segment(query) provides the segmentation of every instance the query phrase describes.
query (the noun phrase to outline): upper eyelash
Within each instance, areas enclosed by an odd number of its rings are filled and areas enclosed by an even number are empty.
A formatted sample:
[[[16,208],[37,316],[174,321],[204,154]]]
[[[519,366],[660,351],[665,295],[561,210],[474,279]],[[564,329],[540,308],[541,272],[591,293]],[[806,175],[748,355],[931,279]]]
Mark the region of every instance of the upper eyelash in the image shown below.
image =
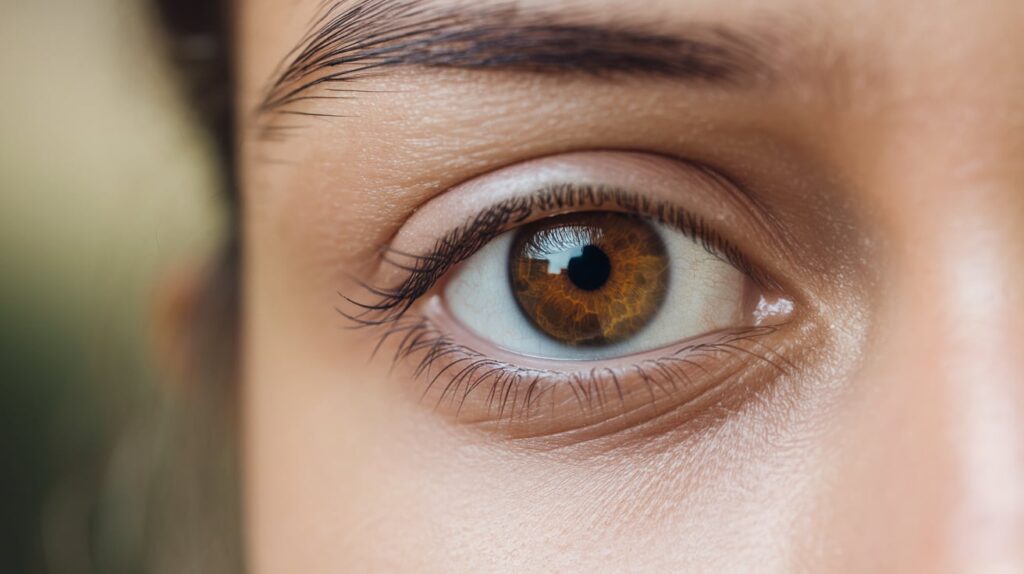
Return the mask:
[[[566,208],[585,207],[600,208],[609,204],[624,212],[650,217],[660,223],[672,226],[689,238],[700,243],[705,250],[733,265],[762,287],[779,289],[774,279],[749,261],[738,248],[719,234],[699,216],[667,201],[654,201],[636,192],[600,185],[581,185],[569,183],[543,187],[527,195],[506,199],[480,212],[469,222],[458,227],[436,241],[432,249],[423,254],[410,254],[388,247],[382,249],[380,255],[382,261],[407,273],[407,277],[394,287],[377,287],[360,281],[359,285],[377,300],[368,303],[343,295],[345,300],[360,310],[352,314],[339,308],[338,312],[358,326],[382,325],[398,320],[453,267],[470,257],[490,241],[513,226],[522,223],[538,212],[557,212]]]

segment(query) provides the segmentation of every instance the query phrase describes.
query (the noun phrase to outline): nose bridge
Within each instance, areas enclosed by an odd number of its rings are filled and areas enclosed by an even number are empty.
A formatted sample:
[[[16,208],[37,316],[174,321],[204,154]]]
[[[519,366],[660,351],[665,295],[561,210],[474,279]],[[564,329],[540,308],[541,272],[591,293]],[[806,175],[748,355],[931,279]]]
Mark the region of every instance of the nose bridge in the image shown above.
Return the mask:
[[[941,458],[948,481],[944,533],[953,558],[977,568],[1024,567],[1024,323],[1021,311],[1022,238],[1020,230],[1024,220],[1013,216],[1021,194],[1014,181],[952,177],[930,186],[940,201],[930,202],[931,207],[917,207],[916,224],[910,227],[894,263],[906,270],[894,299],[901,302],[899,316],[906,353],[895,361],[911,393],[936,395],[936,401],[923,403],[938,410],[930,420],[944,426],[933,430],[945,452]]]
[[[857,121],[858,184],[871,202],[874,220],[882,221],[879,300],[865,367],[851,392],[856,396],[841,422],[843,441],[837,448],[839,529],[858,555],[879,557],[866,562],[870,569],[917,571],[1024,572],[1024,72],[1006,62],[987,62],[981,55],[990,39],[980,38],[956,60],[930,61],[923,51],[908,62],[903,85],[891,99]]]
[[[1024,192],[1021,161],[1011,161],[1006,148],[1024,134],[998,136],[999,126],[977,115],[969,126],[953,106],[934,110],[925,131],[890,132],[893,138],[915,139],[917,145],[887,145],[886,168],[875,175],[881,210],[887,214],[889,244],[879,325],[882,333],[874,390],[862,408],[874,410],[861,426],[861,455],[875,464],[878,499],[886,503],[871,520],[887,521],[878,534],[915,541],[896,550],[910,564],[955,565],[967,571],[1024,571]],[[957,141],[944,141],[926,136],[929,131],[961,134]]]
[[[881,299],[866,369],[858,379],[853,405],[842,422],[838,487],[845,531],[839,532],[863,556],[875,556],[865,566],[902,571],[1024,572],[1024,189],[1017,178],[1004,176],[942,177],[941,160],[915,170],[907,160],[892,176],[875,181],[880,188],[899,189],[888,206],[891,228]]]

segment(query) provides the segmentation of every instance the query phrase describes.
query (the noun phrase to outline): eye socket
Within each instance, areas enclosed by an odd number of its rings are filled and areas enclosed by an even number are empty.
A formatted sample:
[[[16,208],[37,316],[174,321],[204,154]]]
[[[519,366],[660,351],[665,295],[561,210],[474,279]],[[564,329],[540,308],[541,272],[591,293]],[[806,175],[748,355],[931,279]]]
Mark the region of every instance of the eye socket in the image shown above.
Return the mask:
[[[487,342],[512,353],[547,359],[579,361],[613,358],[640,353],[726,328],[741,326],[753,285],[749,277],[680,231],[641,216],[612,212],[581,212],[547,218],[503,234],[465,261],[444,289],[444,304],[455,319]]]
[[[416,394],[437,413],[511,437],[577,441],[644,424],[670,412],[680,413],[676,422],[706,420],[707,409],[725,408],[788,371],[808,334],[811,321],[791,321],[797,312],[775,274],[787,268],[785,233],[745,193],[711,170],[666,158],[630,152],[581,152],[524,162],[458,185],[417,210],[384,252],[375,282],[361,284],[370,299],[345,298],[354,310],[338,309],[357,325],[382,328],[375,347],[392,355],[396,363],[410,363],[406,376],[424,384]]]

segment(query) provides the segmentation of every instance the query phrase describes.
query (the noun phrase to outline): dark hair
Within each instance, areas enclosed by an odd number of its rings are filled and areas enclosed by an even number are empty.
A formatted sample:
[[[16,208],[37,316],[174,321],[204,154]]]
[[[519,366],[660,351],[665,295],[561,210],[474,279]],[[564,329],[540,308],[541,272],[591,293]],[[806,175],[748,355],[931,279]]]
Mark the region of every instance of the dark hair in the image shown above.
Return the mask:
[[[214,146],[222,173],[220,193],[227,203],[227,238],[218,255],[211,261],[203,283],[185,314],[184,328],[177,336],[191,360],[183,377],[190,379],[177,404],[172,406],[174,421],[170,447],[153,482],[158,514],[147,549],[149,572],[223,572],[242,571],[237,435],[236,390],[240,293],[239,193],[237,187],[234,118],[234,88],[231,46],[231,0],[155,0],[153,5],[160,27],[165,31],[168,56],[173,63],[194,121],[202,124]]]
[[[227,375],[234,372],[235,346],[233,342],[237,339],[240,262],[240,252],[238,210],[240,198],[237,187],[234,106],[234,75],[232,66],[230,0],[154,0],[157,16],[168,36],[168,50],[195,118],[206,130],[215,147],[222,176],[221,193],[228,203],[227,218],[227,239],[219,256],[210,266],[205,287],[199,292],[188,321],[192,328],[188,333],[183,333],[197,367],[209,374]]]
[[[216,143],[219,155],[230,183],[234,182],[234,124],[232,107],[233,99],[233,71],[231,63],[231,24],[228,0],[154,0],[160,23],[169,34],[170,55],[183,79],[192,106]],[[229,191],[234,192],[233,185]]]

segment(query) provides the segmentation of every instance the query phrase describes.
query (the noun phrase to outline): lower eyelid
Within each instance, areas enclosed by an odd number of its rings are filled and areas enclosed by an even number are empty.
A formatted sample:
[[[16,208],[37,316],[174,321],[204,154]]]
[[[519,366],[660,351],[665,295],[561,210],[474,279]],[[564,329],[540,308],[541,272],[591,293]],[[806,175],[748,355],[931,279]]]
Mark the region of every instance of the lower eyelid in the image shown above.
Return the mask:
[[[512,438],[548,439],[565,433],[576,443],[584,436],[594,438],[636,426],[672,411],[687,410],[697,413],[706,400],[720,400],[739,379],[765,381],[792,371],[792,362],[770,343],[785,326],[744,328],[720,332],[635,357],[597,363],[546,362],[517,359],[514,364],[495,349],[479,350],[454,342],[463,338],[433,321],[428,310],[427,315],[408,315],[383,336],[394,346],[393,357],[417,384],[414,389],[424,404],[459,423]],[[745,384],[747,393],[754,387]]]

